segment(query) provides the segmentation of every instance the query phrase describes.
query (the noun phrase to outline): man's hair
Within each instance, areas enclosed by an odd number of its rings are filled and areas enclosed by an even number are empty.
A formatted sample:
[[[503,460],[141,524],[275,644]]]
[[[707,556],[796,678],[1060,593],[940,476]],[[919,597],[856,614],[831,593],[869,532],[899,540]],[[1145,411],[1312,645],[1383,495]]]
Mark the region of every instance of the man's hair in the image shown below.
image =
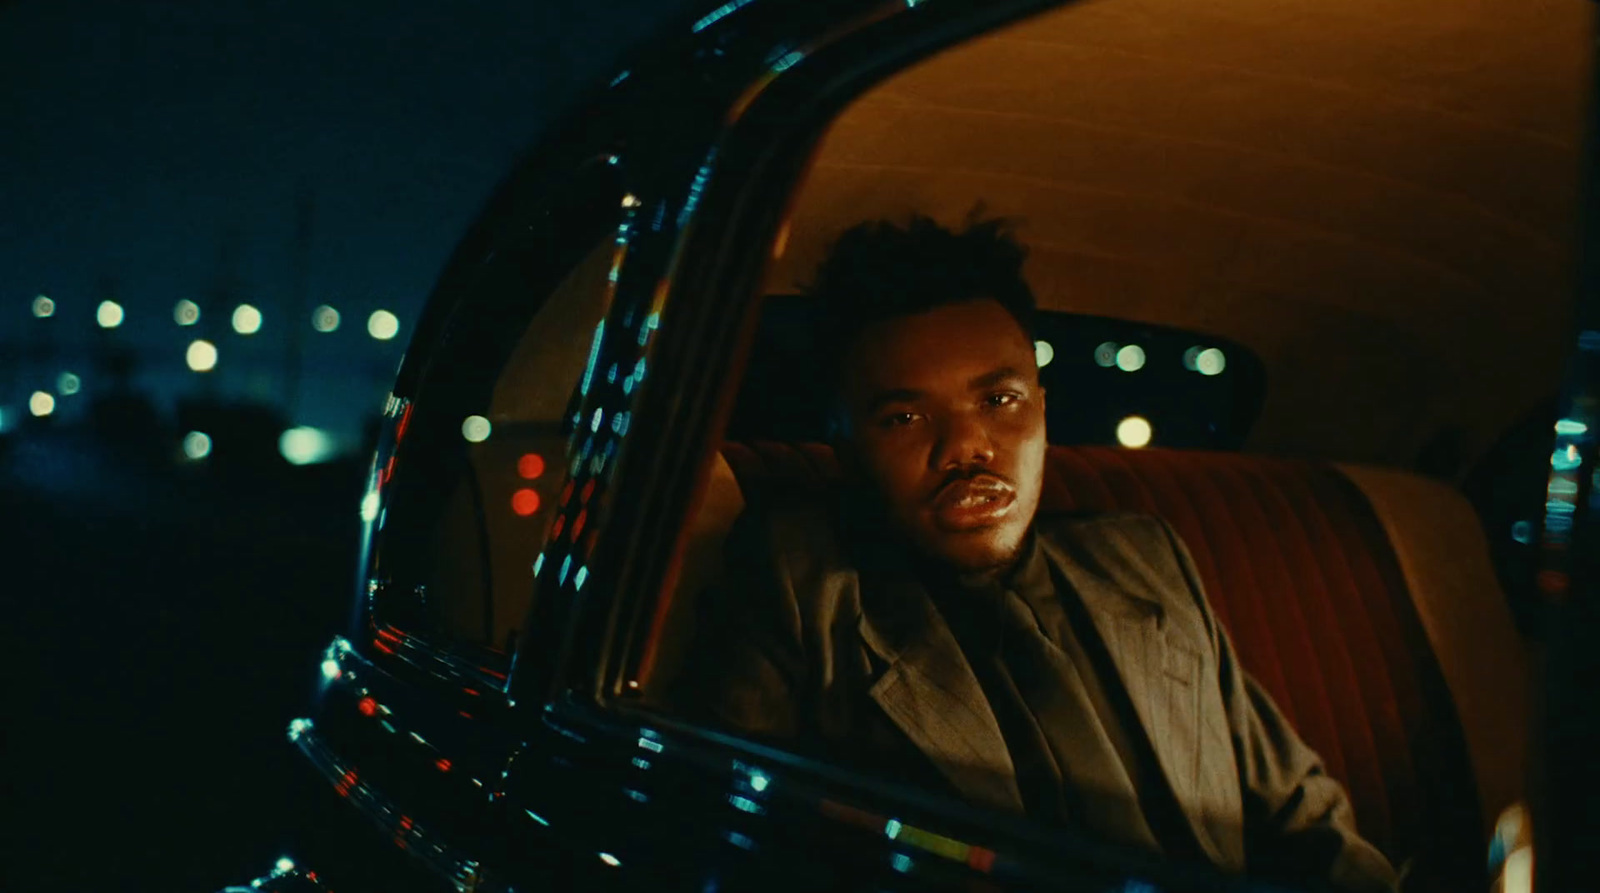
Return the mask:
[[[982,299],[994,299],[1010,313],[1031,340],[1036,300],[1021,271],[1028,250],[1012,236],[1012,222],[1003,218],[981,220],[982,206],[969,213],[964,230],[952,231],[926,215],[914,215],[904,227],[887,220],[863,222],[847,230],[835,241],[805,292],[817,302],[817,346],[835,387],[843,358],[864,328],[886,320],[918,314],[948,305]]]

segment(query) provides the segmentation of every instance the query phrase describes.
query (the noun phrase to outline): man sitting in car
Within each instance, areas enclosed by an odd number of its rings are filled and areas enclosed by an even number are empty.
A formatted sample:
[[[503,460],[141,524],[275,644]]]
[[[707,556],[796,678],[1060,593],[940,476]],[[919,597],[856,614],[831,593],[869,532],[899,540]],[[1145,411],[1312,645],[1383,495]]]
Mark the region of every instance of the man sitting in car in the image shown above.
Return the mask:
[[[1021,274],[1025,252],[1001,221],[971,222],[959,233],[919,216],[903,228],[886,222],[857,225],[836,242],[808,290],[821,309],[821,344],[836,401],[834,444],[849,485],[834,499],[751,507],[732,534],[730,577],[714,609],[722,625],[695,675],[698,705],[724,724],[870,771],[950,791],[965,799],[1169,858],[1208,861],[1223,869],[1360,890],[1392,889],[1397,879],[1386,859],[1358,835],[1347,795],[1239,662],[1206,600],[1185,546],[1163,520],[1142,515],[1062,516],[1038,515],[1046,452],[1045,405],[1030,327],[1035,300]]]

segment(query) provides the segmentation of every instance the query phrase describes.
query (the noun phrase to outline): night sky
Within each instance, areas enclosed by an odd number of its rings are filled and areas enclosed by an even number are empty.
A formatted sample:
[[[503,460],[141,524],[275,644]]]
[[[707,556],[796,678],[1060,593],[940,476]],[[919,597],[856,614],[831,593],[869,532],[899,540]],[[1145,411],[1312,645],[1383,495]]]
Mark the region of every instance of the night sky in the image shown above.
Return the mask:
[[[111,336],[138,353],[136,385],[164,404],[201,386],[184,364],[184,348],[198,334],[214,339],[222,353],[213,385],[221,394],[281,401],[281,360],[290,324],[304,332],[306,386],[292,423],[326,427],[350,441],[359,433],[359,417],[377,408],[419,311],[453,245],[517,155],[581,88],[611,73],[622,53],[682,4],[650,0],[422,3],[387,0],[162,2],[122,0],[40,0],[0,5],[0,309],[0,352],[51,340],[54,352],[0,370],[0,424],[13,425],[33,389],[51,390],[61,369],[80,373],[86,398],[104,384],[85,372],[96,306],[109,293],[126,308],[126,323]],[[306,315],[290,320],[282,308],[293,294],[297,195],[313,196]],[[391,309],[401,320],[400,337],[383,344],[366,336],[366,317],[377,308]],[[240,301],[263,310],[264,328],[249,338],[232,333],[227,317]],[[324,302],[341,311],[343,325],[332,335],[312,332],[308,309]],[[201,326],[182,330],[172,320],[173,305],[185,297],[203,305]],[[54,319],[35,321],[29,308],[39,293],[58,302]],[[85,400],[59,402],[69,420]]]

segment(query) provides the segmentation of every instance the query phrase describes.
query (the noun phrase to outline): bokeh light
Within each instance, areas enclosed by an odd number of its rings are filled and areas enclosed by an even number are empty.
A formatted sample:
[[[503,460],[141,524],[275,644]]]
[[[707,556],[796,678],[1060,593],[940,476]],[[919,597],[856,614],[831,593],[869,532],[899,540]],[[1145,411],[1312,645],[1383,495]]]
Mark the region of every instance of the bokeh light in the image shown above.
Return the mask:
[[[96,312],[96,319],[99,326],[107,329],[119,327],[124,322],[124,309],[117,303],[110,300],[104,300],[98,306]]]
[[[191,370],[197,372],[208,372],[215,368],[218,361],[218,351],[214,344],[204,339],[197,339],[190,344],[186,352],[186,363]]]
[[[1146,355],[1143,349],[1137,345],[1126,345],[1116,352],[1115,362],[1118,368],[1127,372],[1137,371],[1145,365]]]
[[[55,302],[47,296],[41,294],[36,297],[32,304],[32,312],[35,317],[42,318],[47,318],[54,315],[56,308]]]
[[[1227,365],[1223,351],[1217,348],[1209,348],[1200,352],[1196,358],[1196,368],[1202,375],[1214,376],[1222,373]]]
[[[1104,342],[1096,347],[1094,354],[1096,364],[1105,368],[1110,368],[1116,365],[1119,346],[1114,342]]]
[[[1186,370],[1191,371],[1198,371],[1197,358],[1204,348],[1197,346],[1192,346],[1183,353],[1183,365]]]
[[[1036,363],[1039,368],[1045,367],[1053,360],[1054,354],[1053,346],[1047,341],[1042,340],[1038,340],[1034,342],[1035,349]]]
[[[360,505],[360,517],[365,522],[372,522],[377,519],[380,507],[380,495],[378,491],[372,489],[364,495]]]
[[[173,315],[174,321],[180,326],[191,326],[197,324],[201,315],[201,309],[198,304],[190,300],[184,299],[177,302],[174,308]]]
[[[521,477],[531,480],[539,478],[545,471],[545,462],[542,456],[536,453],[523,454],[518,461],[518,472]]]
[[[535,490],[528,488],[521,488],[514,492],[512,499],[512,509],[519,516],[530,516],[537,512],[541,502],[539,495]]]
[[[234,311],[232,317],[232,326],[235,332],[244,335],[251,335],[259,332],[262,326],[262,315],[259,309],[249,304],[241,304]]]
[[[312,326],[318,333],[330,333],[336,331],[339,327],[341,319],[338,311],[331,306],[325,304],[317,307],[312,314]]]
[[[480,415],[471,415],[464,420],[461,428],[463,436],[467,441],[474,443],[480,443],[488,439],[492,431],[492,425],[488,419]]]
[[[1117,440],[1122,446],[1132,448],[1141,448],[1147,446],[1151,441],[1153,433],[1151,424],[1141,416],[1128,416],[1117,425],[1116,432]]]
[[[29,401],[29,411],[35,417],[43,417],[51,415],[55,409],[55,398],[50,393],[42,391],[36,391],[31,394]]]
[[[198,431],[191,431],[183,438],[182,447],[185,455],[192,460],[199,460],[209,456],[212,450],[212,440],[206,433]]]
[[[63,395],[73,395],[79,393],[81,386],[81,381],[79,377],[70,371],[64,371],[58,376],[57,385],[57,390]]]
[[[332,437],[322,430],[307,426],[301,426],[286,430],[280,435],[279,450],[284,459],[295,465],[306,465],[326,461],[334,455],[336,445]]]
[[[383,341],[392,340],[399,332],[399,320],[394,314],[386,310],[377,310],[369,316],[367,327],[369,335],[377,340]]]

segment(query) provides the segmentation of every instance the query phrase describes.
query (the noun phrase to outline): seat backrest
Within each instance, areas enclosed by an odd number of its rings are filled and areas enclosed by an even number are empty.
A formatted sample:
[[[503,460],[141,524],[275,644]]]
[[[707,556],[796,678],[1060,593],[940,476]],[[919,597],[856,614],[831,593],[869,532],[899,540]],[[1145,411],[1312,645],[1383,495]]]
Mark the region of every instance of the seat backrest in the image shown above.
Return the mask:
[[[1228,453],[1051,446],[1040,511],[1138,511],[1165,518],[1187,543],[1211,604],[1245,665],[1350,792],[1362,833],[1389,854],[1481,864],[1486,830],[1499,810],[1520,796],[1525,667],[1512,622],[1488,564],[1486,546],[1467,502],[1451,489],[1410,475],[1333,466],[1325,463]],[[729,443],[722,452],[744,500],[753,501],[776,489],[813,488],[838,481],[838,467],[830,449],[821,444]],[[726,496],[707,499],[697,526],[709,536],[725,535],[736,514]]]

